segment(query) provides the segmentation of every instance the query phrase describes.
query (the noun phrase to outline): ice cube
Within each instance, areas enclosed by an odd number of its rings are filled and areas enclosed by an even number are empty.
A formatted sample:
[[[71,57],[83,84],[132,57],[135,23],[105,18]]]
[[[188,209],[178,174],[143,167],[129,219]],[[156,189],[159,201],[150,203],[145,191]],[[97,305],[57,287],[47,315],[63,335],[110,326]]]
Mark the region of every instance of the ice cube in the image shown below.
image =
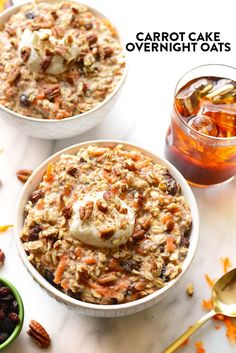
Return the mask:
[[[212,102],[216,103],[220,102],[223,98],[224,97],[230,95],[234,95],[236,92],[235,87],[232,83],[228,83],[222,84],[224,83],[220,82],[224,80],[220,80],[206,96],[206,98],[210,99]]]
[[[209,117],[201,115],[202,116],[197,116],[191,119],[188,123],[193,129],[205,135],[210,136],[217,137],[218,135],[218,130],[217,126]]]
[[[179,111],[182,116],[187,117],[191,116],[197,113],[199,106],[199,98],[197,94],[197,91],[192,89],[187,88],[187,89],[179,91],[176,97],[176,106],[178,111]]]
[[[215,105],[209,103],[202,107],[200,111],[201,114],[208,117],[212,120],[217,124],[226,126],[225,127],[225,128],[230,127],[236,128],[236,103],[232,104],[226,104],[228,105],[223,104],[219,104]]]
[[[191,87],[193,90],[197,91],[197,92],[199,96],[203,96],[207,94],[213,87],[213,82],[205,78],[201,78],[203,79],[199,79],[192,84]]]

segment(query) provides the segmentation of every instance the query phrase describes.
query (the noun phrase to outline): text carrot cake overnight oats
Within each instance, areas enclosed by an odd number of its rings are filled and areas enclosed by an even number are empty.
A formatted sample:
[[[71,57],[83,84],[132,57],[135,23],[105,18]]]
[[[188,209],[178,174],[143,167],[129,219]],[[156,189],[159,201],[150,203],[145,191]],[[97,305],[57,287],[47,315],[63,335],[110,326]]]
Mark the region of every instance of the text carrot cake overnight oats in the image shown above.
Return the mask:
[[[150,158],[137,151],[126,151],[122,145],[115,145],[111,147],[92,145],[81,149],[76,155],[64,154],[54,163],[49,163],[42,181],[31,197],[26,206],[26,217],[21,236],[22,242],[31,262],[42,275],[52,284],[69,295],[84,301],[101,304],[112,304],[129,302],[145,296],[161,288],[181,272],[181,267],[188,250],[191,225],[191,213],[185,199],[181,194],[180,187],[169,173],[166,167],[152,162]]]
[[[53,4],[46,2],[37,2],[21,7],[17,13],[12,15],[6,23],[0,29],[0,103],[9,109],[26,116],[47,119],[62,119],[91,110],[101,102],[112,92],[123,75],[125,63],[120,42],[116,31],[108,21],[98,17],[85,6],[77,3],[55,1]]]

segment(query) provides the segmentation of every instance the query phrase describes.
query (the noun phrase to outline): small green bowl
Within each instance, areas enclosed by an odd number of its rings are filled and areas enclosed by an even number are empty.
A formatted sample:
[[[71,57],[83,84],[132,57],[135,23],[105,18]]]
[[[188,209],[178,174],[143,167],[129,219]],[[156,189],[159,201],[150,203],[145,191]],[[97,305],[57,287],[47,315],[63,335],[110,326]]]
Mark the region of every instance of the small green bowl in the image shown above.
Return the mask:
[[[19,293],[12,283],[5,279],[0,277],[0,283],[7,287],[9,287],[18,304],[19,310],[19,321],[14,330],[7,340],[0,344],[0,350],[1,350],[9,346],[17,337],[20,333],[21,332],[24,320],[24,308],[22,299]]]

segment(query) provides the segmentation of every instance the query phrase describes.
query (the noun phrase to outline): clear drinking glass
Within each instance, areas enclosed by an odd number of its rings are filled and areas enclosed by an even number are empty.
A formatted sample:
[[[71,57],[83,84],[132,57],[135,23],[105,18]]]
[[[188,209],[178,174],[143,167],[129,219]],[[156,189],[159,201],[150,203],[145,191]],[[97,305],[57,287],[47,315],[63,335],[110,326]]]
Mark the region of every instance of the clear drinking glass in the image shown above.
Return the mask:
[[[188,72],[181,78],[176,86],[171,123],[166,136],[166,156],[169,161],[174,164],[189,182],[198,186],[208,186],[222,183],[230,180],[236,173],[236,69],[225,65],[213,65],[208,65],[200,66]]]

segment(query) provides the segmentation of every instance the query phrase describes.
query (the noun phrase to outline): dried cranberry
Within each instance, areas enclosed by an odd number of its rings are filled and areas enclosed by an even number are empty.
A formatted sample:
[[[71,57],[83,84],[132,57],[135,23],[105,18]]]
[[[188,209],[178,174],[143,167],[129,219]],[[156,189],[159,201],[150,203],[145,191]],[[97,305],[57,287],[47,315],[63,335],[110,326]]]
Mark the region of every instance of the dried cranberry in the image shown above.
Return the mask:
[[[29,12],[25,14],[25,17],[28,19],[34,19],[35,17],[35,16],[34,12]]]
[[[3,332],[1,333],[0,334],[0,343],[1,343],[5,342],[8,338],[9,337],[8,333],[4,332]]]
[[[14,330],[15,326],[15,325],[9,318],[5,317],[0,321],[0,332],[5,332],[9,334]]]
[[[10,289],[7,287],[1,287],[0,290],[0,297],[2,298],[8,296],[10,293]]]
[[[33,228],[30,229],[30,233],[29,236],[28,241],[35,241],[39,239],[39,234],[42,229],[40,225],[36,224]]]
[[[19,317],[17,313],[13,312],[11,312],[8,314],[8,318],[13,322],[17,323],[19,321]]]

